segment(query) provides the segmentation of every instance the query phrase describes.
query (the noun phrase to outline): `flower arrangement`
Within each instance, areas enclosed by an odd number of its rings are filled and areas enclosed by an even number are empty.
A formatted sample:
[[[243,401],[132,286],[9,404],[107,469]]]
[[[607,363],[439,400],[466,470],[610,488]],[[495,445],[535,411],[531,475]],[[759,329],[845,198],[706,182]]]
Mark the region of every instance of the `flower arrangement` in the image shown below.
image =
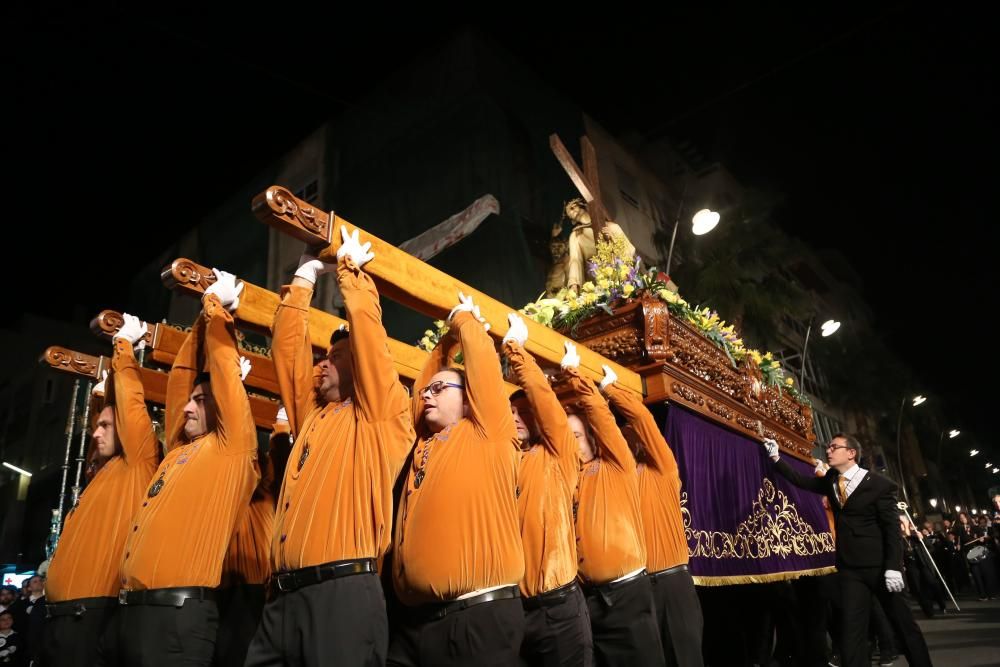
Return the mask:
[[[520,313],[544,326],[573,333],[579,324],[599,312],[613,313],[613,308],[644,294],[651,294],[666,303],[671,316],[683,319],[725,352],[734,367],[745,361],[756,366],[765,385],[779,387],[795,400],[808,405],[808,400],[797,388],[793,377],[786,374],[779,361],[769,352],[763,353],[746,345],[736,332],[734,325],[726,323],[717,313],[708,307],[692,306],[678,294],[667,287],[668,277],[654,269],[640,270],[640,258],[628,251],[627,240],[620,236],[604,236],[597,242],[595,255],[587,264],[589,279],[577,290],[566,288],[551,296],[544,295],[520,308]],[[434,321],[434,329],[427,329],[417,346],[430,352],[448,329],[445,321]]]

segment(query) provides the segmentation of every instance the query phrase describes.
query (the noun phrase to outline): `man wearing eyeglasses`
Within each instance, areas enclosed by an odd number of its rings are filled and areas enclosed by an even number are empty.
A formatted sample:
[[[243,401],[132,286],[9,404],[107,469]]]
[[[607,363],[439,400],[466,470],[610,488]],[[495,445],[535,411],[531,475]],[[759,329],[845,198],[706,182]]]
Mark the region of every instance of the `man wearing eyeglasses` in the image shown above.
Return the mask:
[[[413,413],[419,435],[398,507],[393,558],[394,588],[403,606],[396,621],[387,663],[391,665],[516,665],[524,633],[524,618],[518,585],[525,571],[516,503],[518,439],[499,362],[485,322],[471,298],[459,293],[460,302],[449,315],[450,328],[429,357],[414,386]],[[456,342],[461,346],[465,372],[452,368],[450,354]]]
[[[414,439],[408,397],[392,362],[375,284],[361,268],[374,259],[370,243],[361,244],[358,229],[351,234],[341,225],[342,241],[335,266],[304,254],[291,284],[284,288],[273,326],[272,353],[281,396],[294,442],[288,458],[274,520],[269,598],[247,656],[247,667],[363,665],[384,663],[388,642],[388,627],[383,591],[376,571],[390,544],[392,525],[392,488]],[[318,275],[334,271],[344,300],[350,329],[334,332],[316,383],[308,323],[309,306]]]
[[[510,326],[503,340],[503,350],[520,390],[511,396],[511,409],[520,444],[517,499],[525,561],[525,575],[520,584],[526,631],[520,655],[530,665],[591,665],[593,661],[592,639],[589,614],[582,591],[576,580],[578,570],[573,508],[579,469],[579,447],[569,425],[567,416],[548,380],[533,358],[523,347],[528,337],[527,326],[516,313],[508,314]]]
[[[779,473],[798,487],[827,496],[835,518],[837,578],[842,598],[840,610],[840,647],[843,667],[867,667],[870,655],[866,649],[872,593],[876,596],[902,641],[909,666],[926,667],[932,665],[926,644],[907,604],[899,594],[904,588],[902,569],[903,544],[898,525],[896,484],[883,476],[860,467],[861,445],[853,436],[841,433],[834,436],[825,451],[830,468],[823,477],[804,476],[781,459],[777,443],[770,439],[764,440],[763,445]]]

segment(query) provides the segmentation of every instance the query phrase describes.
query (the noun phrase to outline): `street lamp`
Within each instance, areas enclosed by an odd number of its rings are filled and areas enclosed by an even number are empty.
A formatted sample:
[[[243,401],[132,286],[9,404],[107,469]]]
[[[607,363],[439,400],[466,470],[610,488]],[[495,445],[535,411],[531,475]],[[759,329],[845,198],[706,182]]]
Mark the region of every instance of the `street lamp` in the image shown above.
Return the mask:
[[[953,439],[959,435],[960,435],[961,431],[956,429],[952,429],[949,433],[949,438]]]
[[[720,221],[720,214],[707,209],[701,209],[692,217],[692,233],[699,236],[706,234],[714,229]],[[671,238],[665,270],[666,275],[670,276],[670,271],[672,260],[672,255],[683,208],[687,187],[687,183],[685,182]]]
[[[975,449],[971,449],[970,452],[970,457],[974,457],[979,454],[979,450]]]
[[[18,467],[5,461],[4,461],[2,465],[18,473],[23,476],[27,477],[31,477],[32,473],[28,471]]]
[[[910,506],[905,480],[905,476],[902,464],[901,449],[901,428],[903,415],[907,399],[908,398],[904,395],[901,401],[897,422],[897,462],[900,478],[900,485],[903,491],[904,498],[907,505]],[[926,401],[926,396],[918,395],[912,399],[912,405],[915,407],[920,405]]]
[[[706,234],[714,229],[717,225],[720,219],[720,214],[711,210],[706,208],[696,212],[692,219],[692,233],[699,236]]]
[[[938,500],[936,498],[932,498],[928,501],[931,506],[931,507],[936,509],[938,504]]]
[[[804,377],[806,367],[807,353],[808,345],[812,326],[813,318],[810,318],[805,337],[803,346],[799,382],[799,392],[805,392]],[[841,322],[831,319],[824,322],[821,326],[821,335],[826,338],[836,332],[841,326]]]

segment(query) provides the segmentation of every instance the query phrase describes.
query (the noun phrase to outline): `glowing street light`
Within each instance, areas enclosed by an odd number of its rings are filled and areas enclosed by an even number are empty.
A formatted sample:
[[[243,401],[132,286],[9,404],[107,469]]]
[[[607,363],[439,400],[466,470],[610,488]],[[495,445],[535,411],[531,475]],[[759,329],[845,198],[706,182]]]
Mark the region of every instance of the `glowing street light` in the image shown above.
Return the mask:
[[[921,395],[917,395],[919,396],[914,397],[912,403],[914,407],[918,406],[925,402],[927,398]]]
[[[821,334],[823,337],[827,337],[833,334],[840,328],[841,324],[839,321],[834,320],[830,319],[832,320],[828,320],[821,325]]]
[[[961,431],[956,429],[952,429],[949,433],[949,438],[954,438],[960,435]]]
[[[980,451],[976,449],[972,449],[971,451],[970,449],[970,457],[975,457],[979,452]]]
[[[703,209],[694,214],[692,221],[692,233],[695,235],[704,235],[711,231],[718,225],[720,218],[720,213],[707,209]]]
[[[938,502],[939,501],[935,498],[930,498],[929,502],[932,508],[937,508]]]

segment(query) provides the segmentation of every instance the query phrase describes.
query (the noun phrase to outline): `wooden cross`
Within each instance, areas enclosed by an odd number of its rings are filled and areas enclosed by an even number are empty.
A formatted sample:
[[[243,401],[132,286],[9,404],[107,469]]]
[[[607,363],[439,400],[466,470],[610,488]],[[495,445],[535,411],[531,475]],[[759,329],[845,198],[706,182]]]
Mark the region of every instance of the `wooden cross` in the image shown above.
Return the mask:
[[[584,200],[587,204],[587,210],[591,220],[591,226],[596,240],[603,229],[608,218],[606,209],[603,204],[600,187],[599,172],[596,151],[592,143],[586,135],[580,138],[580,143],[583,160],[583,170],[580,169],[567,149],[557,134],[551,134],[549,140],[551,149]]]
[[[362,242],[370,241],[376,257],[364,270],[374,279],[380,294],[434,319],[443,319],[456,303],[458,291],[471,296],[491,325],[490,334],[499,340],[508,330],[507,315],[515,309],[413,257],[396,247],[362,230]],[[339,228],[344,224],[352,231],[358,227],[332,213],[328,214],[295,197],[288,189],[278,186],[273,186],[253,199],[253,211],[260,220],[286,234],[305,242],[322,261],[336,262],[336,252],[341,243]],[[525,317],[529,338],[525,348],[536,357],[558,365],[565,352],[564,343],[570,339]],[[580,345],[577,349],[581,358],[581,373],[594,379],[603,378],[602,364],[608,365],[617,373],[619,386],[643,395],[643,382],[638,374]],[[237,317],[250,291],[249,285],[243,292]],[[400,360],[390,347],[398,366]],[[273,309],[267,316],[273,317]]]

